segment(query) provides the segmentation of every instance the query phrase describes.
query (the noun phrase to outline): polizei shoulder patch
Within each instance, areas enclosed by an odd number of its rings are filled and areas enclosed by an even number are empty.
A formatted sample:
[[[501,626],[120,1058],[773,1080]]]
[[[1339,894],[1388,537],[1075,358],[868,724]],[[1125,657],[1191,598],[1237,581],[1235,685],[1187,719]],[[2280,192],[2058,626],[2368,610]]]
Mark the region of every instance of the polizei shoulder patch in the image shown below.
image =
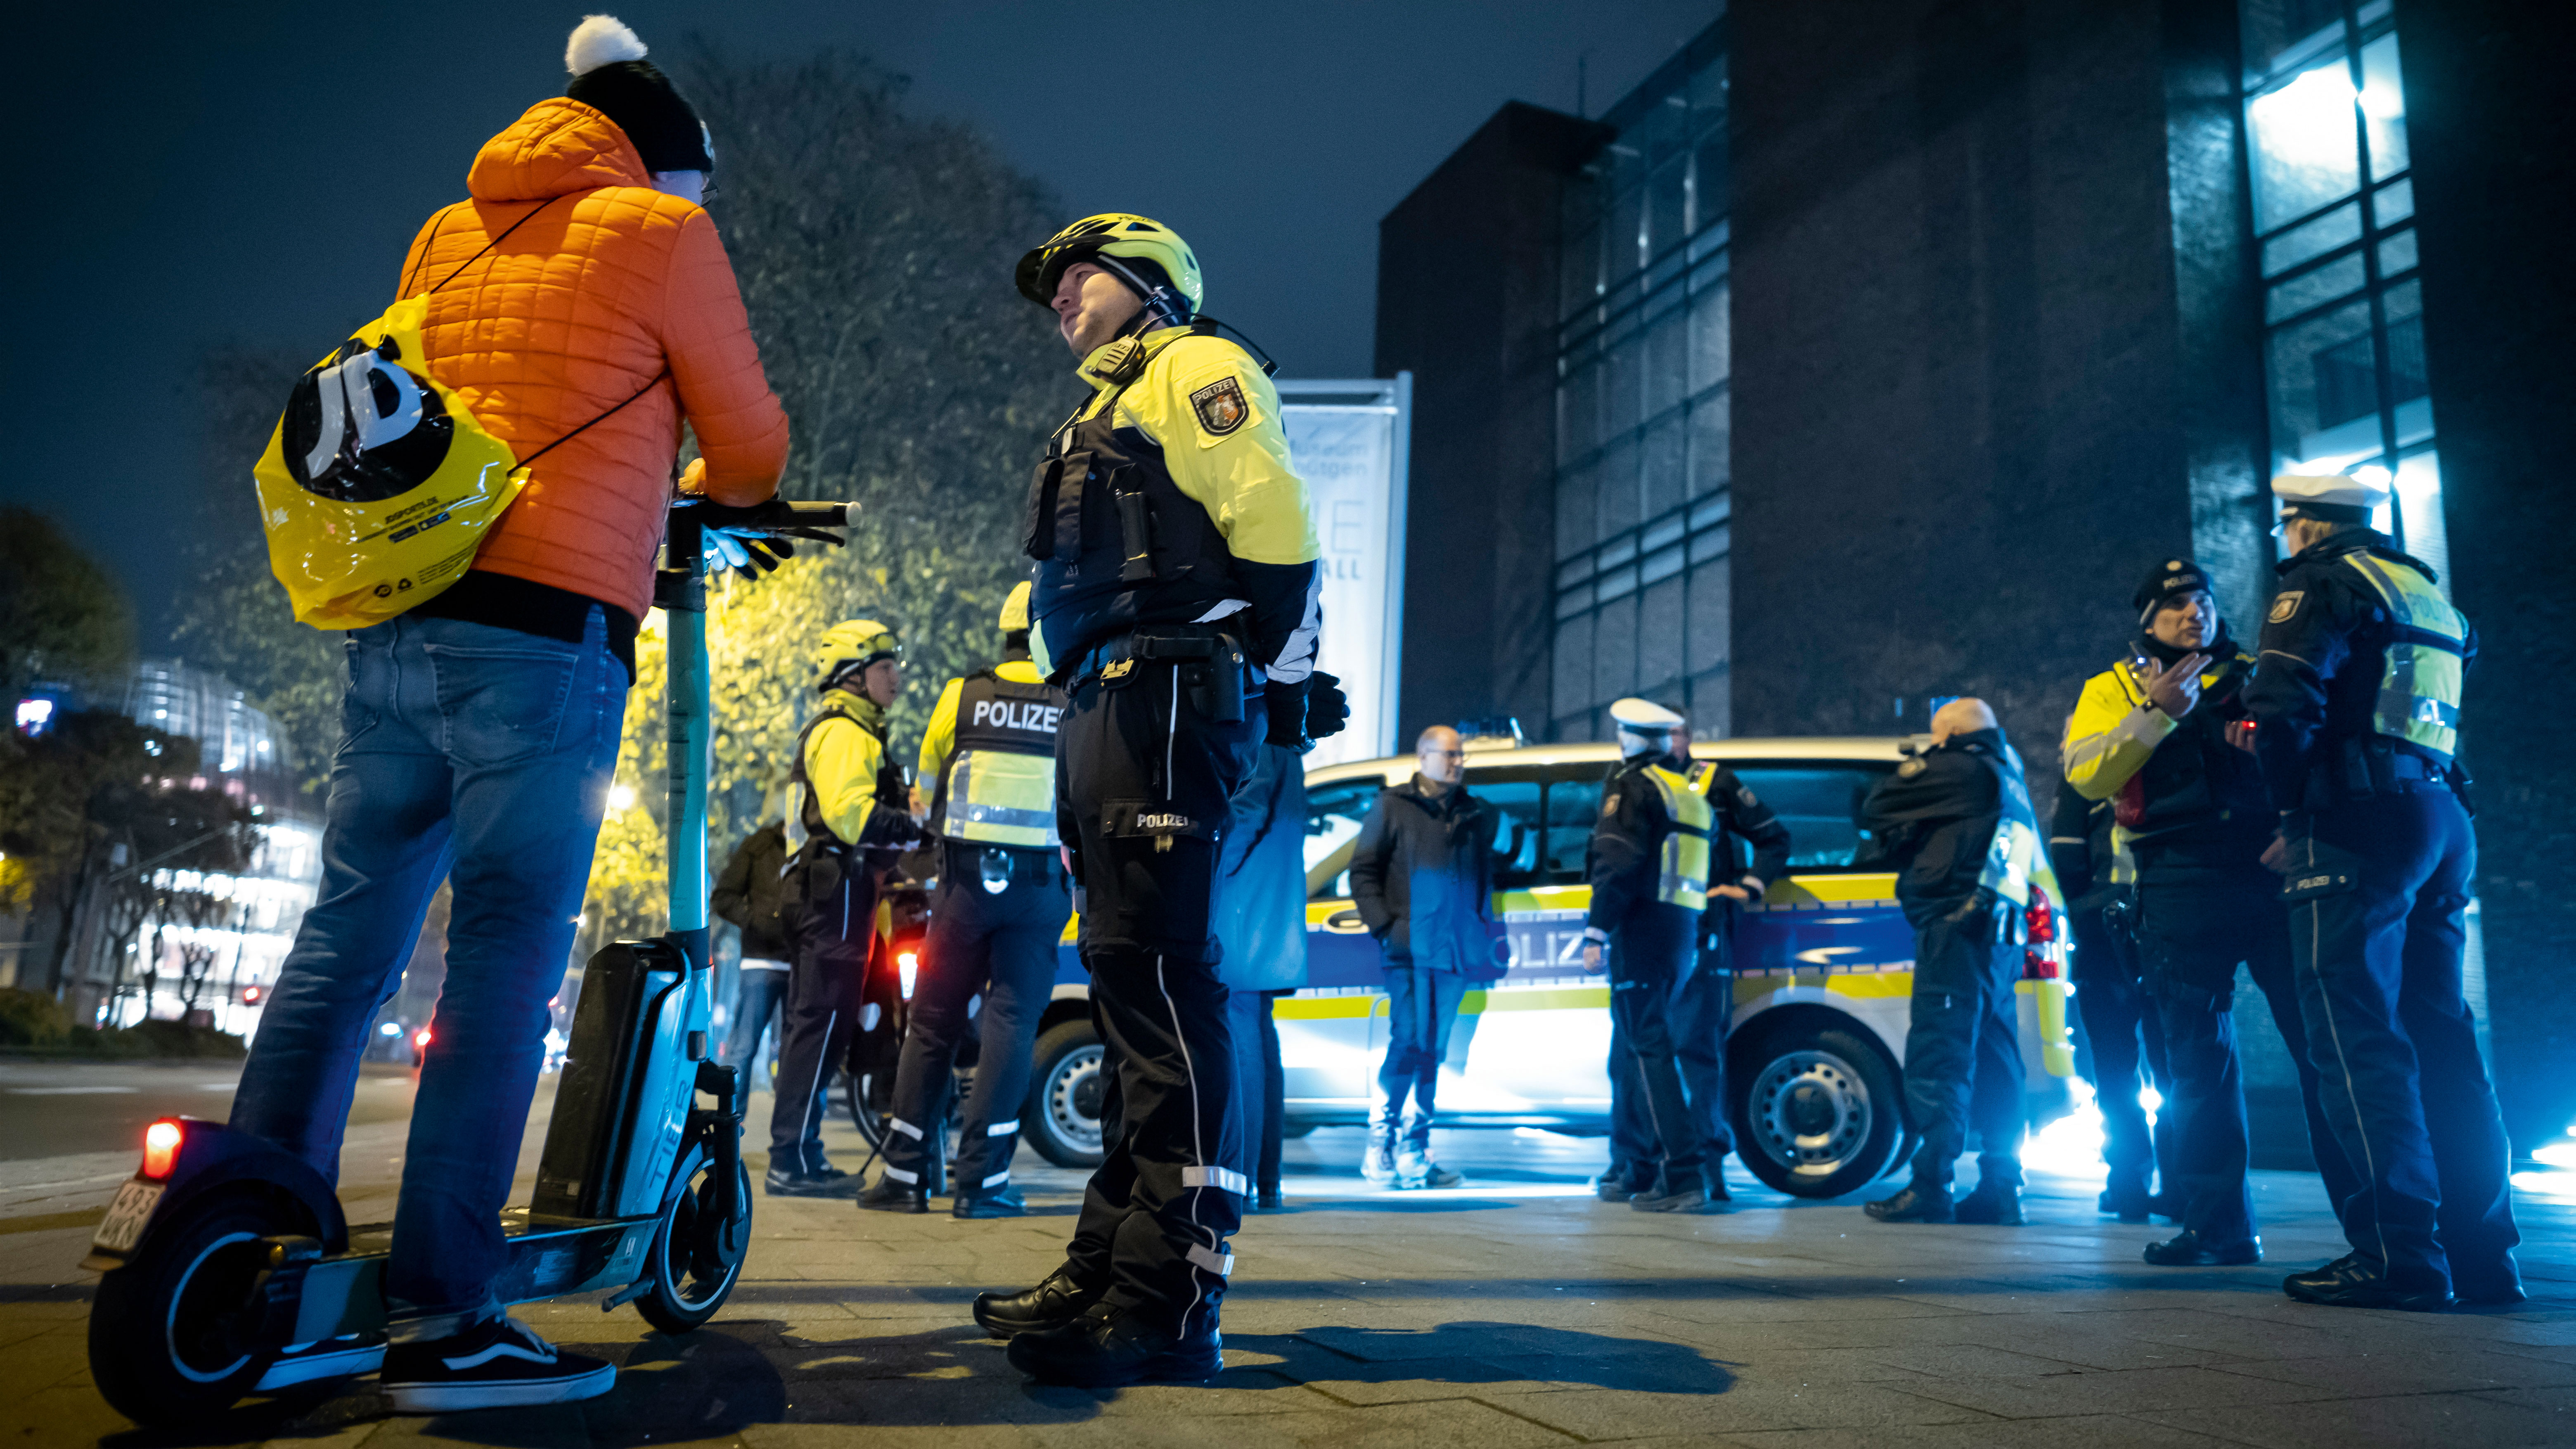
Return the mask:
[[[2274,601],[2267,616],[2267,622],[2276,624],[2286,622],[2296,614],[2304,598],[2304,590],[2293,590],[2282,593]]]
[[[1211,436],[1223,437],[1239,429],[1250,416],[1251,409],[1238,380],[1232,376],[1226,376],[1191,393],[1189,398],[1201,428]]]

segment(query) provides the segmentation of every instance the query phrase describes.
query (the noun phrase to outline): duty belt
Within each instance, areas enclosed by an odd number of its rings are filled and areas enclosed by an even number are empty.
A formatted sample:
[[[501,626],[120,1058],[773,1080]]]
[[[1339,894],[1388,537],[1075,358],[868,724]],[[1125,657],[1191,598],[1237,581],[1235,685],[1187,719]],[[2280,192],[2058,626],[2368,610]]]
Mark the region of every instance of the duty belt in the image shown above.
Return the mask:
[[[2323,804],[2428,786],[2457,792],[2458,788],[2452,768],[2380,737],[2362,738],[2348,737],[2332,745],[2312,769],[2307,794],[2309,809]]]
[[[1241,654],[1243,648],[1230,631],[1215,624],[1161,624],[1142,626],[1104,641],[1075,657],[1064,677],[1067,690],[1104,676],[1116,678],[1136,662],[1181,663],[1211,659],[1229,651]]]

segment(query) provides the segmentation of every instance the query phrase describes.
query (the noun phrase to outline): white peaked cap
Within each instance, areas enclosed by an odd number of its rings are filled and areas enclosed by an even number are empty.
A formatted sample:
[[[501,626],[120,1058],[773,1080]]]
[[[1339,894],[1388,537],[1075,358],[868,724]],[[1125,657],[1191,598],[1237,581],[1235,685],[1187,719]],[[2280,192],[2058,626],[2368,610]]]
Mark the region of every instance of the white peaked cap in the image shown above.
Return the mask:
[[[2390,489],[2386,481],[2370,481],[2342,474],[2280,474],[2272,480],[2272,492],[2285,504],[2312,504],[2375,510],[2389,501]]]
[[[1614,702],[1611,707],[1612,720],[1621,730],[1639,732],[1671,731],[1682,727],[1685,722],[1681,715],[1670,709],[1641,698],[1629,697]]]

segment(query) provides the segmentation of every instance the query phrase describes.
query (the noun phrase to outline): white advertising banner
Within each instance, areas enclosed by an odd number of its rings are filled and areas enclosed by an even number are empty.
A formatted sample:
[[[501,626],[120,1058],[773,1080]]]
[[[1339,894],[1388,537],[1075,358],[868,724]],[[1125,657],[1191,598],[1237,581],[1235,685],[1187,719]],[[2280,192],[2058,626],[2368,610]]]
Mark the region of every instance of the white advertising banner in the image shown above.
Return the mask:
[[[1391,380],[1283,380],[1277,384],[1293,464],[1310,489],[1322,561],[1320,669],[1338,677],[1350,700],[1351,718],[1346,731],[1321,742],[1305,762],[1308,768],[1397,752],[1406,483],[1411,375]]]

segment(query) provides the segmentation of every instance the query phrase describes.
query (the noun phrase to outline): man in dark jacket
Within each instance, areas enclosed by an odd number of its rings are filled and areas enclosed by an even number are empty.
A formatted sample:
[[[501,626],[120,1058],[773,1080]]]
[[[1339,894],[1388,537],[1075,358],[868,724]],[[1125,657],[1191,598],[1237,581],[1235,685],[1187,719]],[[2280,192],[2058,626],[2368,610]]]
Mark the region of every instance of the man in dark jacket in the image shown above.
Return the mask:
[[[2162,1111],[2151,1127],[2140,1094],[2150,1086],[2169,1102],[2173,1093],[2161,1024],[2145,993],[2137,951],[2135,865],[2115,836],[2112,803],[2089,801],[2062,778],[2051,822],[2050,859],[2067,904],[2076,949],[2072,967],[2077,1003],[2086,1032],[2090,1073],[2104,1125],[2105,1189],[2098,1199],[2099,1210],[2126,1222],[2147,1222],[2152,1211],[2181,1216],[2174,1112]],[[2165,1181],[2161,1200],[2153,1189],[2159,1174]]]
[[[1863,806],[1864,825],[1899,870],[1897,897],[1916,933],[1917,951],[1905,1061],[1905,1106],[1921,1141],[1908,1189],[1865,1207],[1870,1218],[1887,1222],[2021,1223],[2019,1150],[2025,1124],[2014,990],[2026,936],[2025,909],[2036,873],[2046,873],[2045,843],[2027,794],[2020,762],[1984,701],[1962,697],[1943,706],[1933,717],[1932,745],[1876,784]],[[1981,1137],[1980,1180],[1971,1195],[1953,1204],[1951,1173],[1972,1125]]]
[[[737,999],[721,1061],[744,1075],[746,1088],[758,1059],[763,1036],[769,1033],[776,1010],[785,996],[793,957],[785,904],[801,897],[801,888],[788,879],[789,865],[782,818],[767,823],[740,842],[720,874],[710,897],[713,914],[739,928],[741,936]]]
[[[1465,986],[1492,972],[1491,898],[1496,812],[1464,788],[1464,747],[1455,729],[1434,725],[1417,738],[1418,771],[1409,782],[1385,789],[1363,823],[1350,868],[1351,889],[1362,920],[1381,944],[1390,1015],[1389,1046],[1378,1076],[1379,1092],[1363,1174],[1372,1182],[1394,1181],[1399,1188],[1448,1187],[1463,1179],[1428,1156],[1438,1075]]]

